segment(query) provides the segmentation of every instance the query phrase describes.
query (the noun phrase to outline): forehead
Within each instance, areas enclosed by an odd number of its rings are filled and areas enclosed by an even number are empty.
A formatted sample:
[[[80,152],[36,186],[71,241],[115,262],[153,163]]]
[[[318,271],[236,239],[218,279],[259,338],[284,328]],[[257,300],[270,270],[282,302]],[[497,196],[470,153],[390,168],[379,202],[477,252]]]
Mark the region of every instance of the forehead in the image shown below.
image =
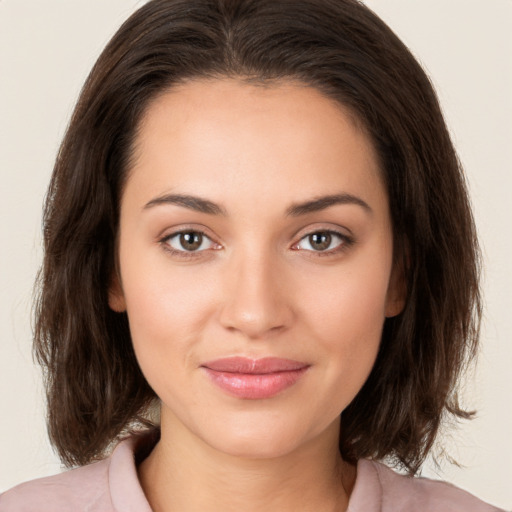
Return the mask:
[[[213,80],[196,80],[173,87],[153,100],[148,107],[140,123],[135,143],[133,164],[128,179],[139,191],[146,190],[148,195],[185,188],[205,196],[215,196],[220,199],[231,191],[249,196],[264,194],[270,199],[280,194],[283,200],[297,201],[302,199],[301,195],[309,197],[333,192],[332,188],[342,188],[341,192],[384,192],[377,156],[371,141],[348,110],[312,87],[294,82],[280,82],[269,85],[254,85],[231,79]]]

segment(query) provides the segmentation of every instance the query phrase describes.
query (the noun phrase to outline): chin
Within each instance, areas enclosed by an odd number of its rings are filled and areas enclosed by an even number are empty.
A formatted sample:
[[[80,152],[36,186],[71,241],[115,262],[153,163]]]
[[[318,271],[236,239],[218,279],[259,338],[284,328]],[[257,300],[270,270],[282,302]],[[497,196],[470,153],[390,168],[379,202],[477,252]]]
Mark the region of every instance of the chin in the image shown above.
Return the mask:
[[[215,449],[227,455],[241,459],[272,459],[281,457],[289,454],[297,449],[300,443],[290,442],[290,439],[284,439],[280,436],[270,435],[262,436],[258,437],[254,436],[233,436],[228,439],[215,439],[211,445]]]
[[[282,457],[300,449],[309,443],[314,436],[298,421],[293,422],[289,419],[283,423],[282,418],[273,418],[274,421],[269,421],[269,418],[245,418],[249,421],[242,422],[239,418],[231,423],[227,429],[225,424],[203,433],[203,440],[214,449],[225,454],[242,459],[269,459]]]

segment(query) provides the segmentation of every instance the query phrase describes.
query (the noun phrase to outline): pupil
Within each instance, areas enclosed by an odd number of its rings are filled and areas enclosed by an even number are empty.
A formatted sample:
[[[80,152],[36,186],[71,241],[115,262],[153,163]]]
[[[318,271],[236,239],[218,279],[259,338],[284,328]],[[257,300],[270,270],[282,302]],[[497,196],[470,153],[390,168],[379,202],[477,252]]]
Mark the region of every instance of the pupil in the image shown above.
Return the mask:
[[[180,234],[180,243],[183,248],[188,251],[192,251],[197,249],[201,246],[202,242],[202,234],[194,232],[190,232],[188,233],[184,233]]]
[[[326,232],[322,232],[320,233],[315,233],[309,236],[309,240],[312,247],[316,250],[325,250],[330,246],[332,237],[330,233]]]

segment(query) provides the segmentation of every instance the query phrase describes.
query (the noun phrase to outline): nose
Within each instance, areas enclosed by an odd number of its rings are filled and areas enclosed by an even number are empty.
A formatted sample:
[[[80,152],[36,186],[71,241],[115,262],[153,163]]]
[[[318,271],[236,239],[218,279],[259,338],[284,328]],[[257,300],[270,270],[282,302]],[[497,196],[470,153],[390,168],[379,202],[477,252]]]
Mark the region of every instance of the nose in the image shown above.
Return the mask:
[[[286,274],[272,255],[253,255],[247,258],[242,255],[230,264],[225,273],[225,287],[226,293],[220,316],[220,321],[223,327],[231,331],[240,333],[251,339],[265,339],[288,328],[293,318],[293,312],[290,302],[287,298],[290,291],[287,287]]]

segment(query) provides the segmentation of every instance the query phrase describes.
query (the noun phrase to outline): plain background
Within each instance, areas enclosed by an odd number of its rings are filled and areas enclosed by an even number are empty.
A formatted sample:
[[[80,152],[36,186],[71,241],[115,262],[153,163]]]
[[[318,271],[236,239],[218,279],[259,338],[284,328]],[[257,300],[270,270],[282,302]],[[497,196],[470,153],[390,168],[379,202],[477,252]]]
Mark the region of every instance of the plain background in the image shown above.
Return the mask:
[[[449,432],[443,439],[451,455],[466,467],[460,469],[447,463],[439,469],[428,463],[423,474],[446,479],[501,507],[512,509],[512,403],[510,397],[512,389],[512,298],[512,0],[366,0],[368,4],[395,30],[427,69],[437,90],[452,134],[467,173],[485,260],[484,288],[486,307],[478,369],[465,382],[465,402],[479,411],[477,419]],[[40,371],[33,363],[31,355],[31,298],[34,278],[41,260],[41,208],[53,161],[82,83],[104,45],[125,18],[144,2],[132,0],[0,0],[0,310],[0,492],[24,480],[59,472],[60,466],[46,438]]]

